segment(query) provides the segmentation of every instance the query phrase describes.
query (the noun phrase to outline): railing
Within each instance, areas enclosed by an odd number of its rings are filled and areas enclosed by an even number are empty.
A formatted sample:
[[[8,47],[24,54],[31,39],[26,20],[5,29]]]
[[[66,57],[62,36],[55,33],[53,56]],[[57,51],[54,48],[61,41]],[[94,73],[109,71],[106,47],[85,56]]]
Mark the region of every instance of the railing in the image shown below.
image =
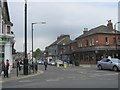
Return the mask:
[[[28,74],[30,74],[37,73],[38,67],[37,69],[37,64],[29,64],[28,67]],[[16,67],[16,73],[17,77],[22,74],[23,74],[24,69],[24,65],[20,65]]]

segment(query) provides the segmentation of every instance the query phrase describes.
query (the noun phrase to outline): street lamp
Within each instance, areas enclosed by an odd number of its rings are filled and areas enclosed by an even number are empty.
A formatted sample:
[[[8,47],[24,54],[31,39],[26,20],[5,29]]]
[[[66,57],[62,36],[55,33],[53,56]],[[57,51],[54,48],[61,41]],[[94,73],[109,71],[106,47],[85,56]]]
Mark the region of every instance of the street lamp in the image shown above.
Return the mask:
[[[117,34],[116,25],[120,23],[120,22],[116,22],[114,26],[115,33],[115,37],[116,47],[116,56],[118,56],[117,51]]]
[[[32,23],[32,28],[31,26],[32,30],[32,63],[33,61],[33,44],[34,46],[33,41],[33,25],[38,24],[46,24],[46,22],[35,22],[37,23]]]
[[[24,75],[28,75],[28,65],[27,52],[27,0],[25,0],[25,52],[24,65]]]

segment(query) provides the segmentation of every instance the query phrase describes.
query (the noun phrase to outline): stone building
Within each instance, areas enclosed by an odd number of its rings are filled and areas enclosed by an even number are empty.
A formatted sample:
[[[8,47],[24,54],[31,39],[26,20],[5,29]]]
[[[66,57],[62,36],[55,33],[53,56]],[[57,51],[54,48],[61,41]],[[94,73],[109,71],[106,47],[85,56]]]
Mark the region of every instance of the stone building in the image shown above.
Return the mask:
[[[60,51],[63,45],[65,45],[71,41],[70,36],[68,35],[61,35],[57,37],[57,40],[47,47],[46,48],[45,52],[47,57],[51,59],[51,60],[55,60],[59,58],[61,58]]]

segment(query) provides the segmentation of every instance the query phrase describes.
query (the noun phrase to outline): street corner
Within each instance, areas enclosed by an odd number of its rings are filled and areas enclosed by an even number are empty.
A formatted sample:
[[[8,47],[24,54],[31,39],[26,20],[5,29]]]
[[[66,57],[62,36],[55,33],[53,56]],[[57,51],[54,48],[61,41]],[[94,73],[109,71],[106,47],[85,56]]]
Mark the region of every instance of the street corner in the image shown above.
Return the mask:
[[[32,73],[34,74],[27,75],[16,77],[3,78],[2,79],[1,81],[0,79],[0,83],[9,82],[10,81],[22,79],[32,77],[43,74],[45,72],[41,70],[40,70],[36,73]]]

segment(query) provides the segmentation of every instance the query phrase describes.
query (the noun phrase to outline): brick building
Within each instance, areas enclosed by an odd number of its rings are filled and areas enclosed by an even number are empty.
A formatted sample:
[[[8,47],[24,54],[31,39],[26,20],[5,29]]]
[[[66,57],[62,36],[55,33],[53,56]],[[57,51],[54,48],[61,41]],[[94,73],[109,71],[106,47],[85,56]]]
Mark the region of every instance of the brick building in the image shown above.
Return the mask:
[[[81,64],[88,64],[92,63],[93,64],[95,63],[102,58],[108,57],[108,56],[120,58],[120,31],[115,30],[113,29],[113,25],[111,21],[112,20],[109,20],[107,26],[103,25],[97,27],[90,30],[89,30],[86,28],[84,29],[83,34],[78,37],[75,39],[77,43],[77,46],[76,46],[78,49],[76,51],[72,52],[75,57],[74,60],[78,60]]]

